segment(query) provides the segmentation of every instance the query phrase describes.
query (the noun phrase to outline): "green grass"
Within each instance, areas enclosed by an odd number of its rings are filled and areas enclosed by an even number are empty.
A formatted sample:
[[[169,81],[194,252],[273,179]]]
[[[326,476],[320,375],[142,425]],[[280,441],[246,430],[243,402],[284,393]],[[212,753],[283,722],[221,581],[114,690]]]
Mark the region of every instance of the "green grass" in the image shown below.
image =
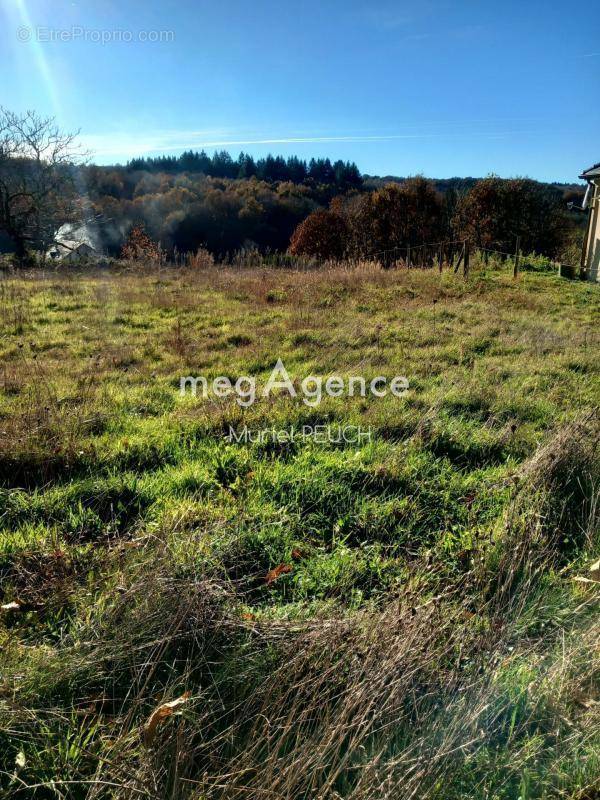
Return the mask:
[[[12,276],[0,283],[0,579],[2,603],[20,602],[25,610],[2,612],[0,623],[0,787],[14,797],[367,798],[595,798],[600,790],[598,586],[573,582],[598,555],[599,287],[534,270],[519,277],[474,262],[469,280],[447,273],[356,270],[303,273],[257,270],[67,273]],[[180,398],[181,375],[255,375],[264,382],[280,356],[291,375],[406,375],[411,385],[406,398],[327,398],[315,409],[281,394],[241,409],[232,399]],[[368,443],[228,443],[228,426],[277,429],[327,423],[359,425],[373,433]],[[152,746],[144,747],[139,733],[152,709],[186,690],[192,693],[181,716],[164,721]],[[287,568],[273,581],[266,575],[281,564]]]

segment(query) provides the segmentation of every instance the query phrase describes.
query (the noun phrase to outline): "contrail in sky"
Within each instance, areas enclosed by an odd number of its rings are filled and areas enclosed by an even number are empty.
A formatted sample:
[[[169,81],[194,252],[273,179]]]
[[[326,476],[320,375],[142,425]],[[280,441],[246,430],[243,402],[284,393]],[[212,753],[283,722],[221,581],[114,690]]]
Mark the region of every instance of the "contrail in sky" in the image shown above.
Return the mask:
[[[128,152],[140,154],[144,152],[178,150],[193,148],[205,148],[300,144],[337,143],[365,143],[381,141],[394,141],[446,137],[455,135],[491,138],[497,138],[516,133],[515,129],[496,131],[459,131],[406,133],[402,134],[357,135],[309,136],[285,136],[269,138],[218,138],[212,139],[194,138],[193,132],[174,132],[144,139],[133,135],[115,133],[114,135],[108,134],[82,136],[84,143],[98,155],[122,154]]]

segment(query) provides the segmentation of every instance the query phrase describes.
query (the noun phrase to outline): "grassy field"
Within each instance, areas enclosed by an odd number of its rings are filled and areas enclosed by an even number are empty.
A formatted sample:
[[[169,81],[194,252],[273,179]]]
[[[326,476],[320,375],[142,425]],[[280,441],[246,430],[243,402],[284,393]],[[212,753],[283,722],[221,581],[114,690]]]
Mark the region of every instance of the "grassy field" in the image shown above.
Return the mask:
[[[0,281],[0,790],[12,798],[257,798],[373,800],[384,798],[565,798],[589,800],[600,797],[600,587],[588,567],[599,555],[600,288],[541,272],[524,272],[515,282],[510,271],[475,263],[468,281],[449,273],[365,269],[305,272],[221,269],[25,274]],[[307,375],[404,375],[411,385],[406,397],[326,398],[315,408],[282,393],[243,409],[231,399],[180,397],[180,376],[254,375],[265,382],[279,356],[296,381]],[[228,429],[357,425],[373,435],[365,442],[227,442]]]

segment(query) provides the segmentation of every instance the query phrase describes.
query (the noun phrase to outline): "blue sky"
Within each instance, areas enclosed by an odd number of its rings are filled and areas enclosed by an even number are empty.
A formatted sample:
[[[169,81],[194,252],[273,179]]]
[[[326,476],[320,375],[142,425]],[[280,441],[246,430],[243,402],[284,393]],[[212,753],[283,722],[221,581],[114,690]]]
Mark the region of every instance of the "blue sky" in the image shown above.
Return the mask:
[[[524,175],[547,180],[574,180],[582,169],[600,160],[600,16],[591,4],[530,0],[425,0],[400,2],[307,0],[303,2],[155,0],[0,0],[1,104],[13,110],[33,109],[57,116],[64,128],[77,129],[98,163],[110,163],[141,154],[178,153],[185,149],[227,149],[235,155],[242,149],[257,156],[268,153],[353,159],[364,173],[403,175],[421,173],[439,178],[457,175]],[[159,36],[165,41],[140,41]]]

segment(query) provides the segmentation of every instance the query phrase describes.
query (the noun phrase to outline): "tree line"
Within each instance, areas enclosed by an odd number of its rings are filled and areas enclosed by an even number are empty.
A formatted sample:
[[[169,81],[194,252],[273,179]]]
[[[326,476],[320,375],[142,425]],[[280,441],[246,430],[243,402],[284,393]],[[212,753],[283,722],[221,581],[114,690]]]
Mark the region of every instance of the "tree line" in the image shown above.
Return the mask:
[[[327,259],[339,259],[347,257],[367,257],[372,254],[397,249],[401,251],[426,244],[454,240],[468,241],[475,247],[507,253],[513,253],[517,235],[523,252],[535,252],[553,257],[573,258],[578,248],[582,230],[581,219],[567,210],[563,192],[556,187],[525,178],[505,179],[493,176],[476,181],[469,190],[460,193],[450,188],[444,195],[437,191],[432,181],[418,176],[399,183],[389,183],[373,191],[352,196],[339,196],[333,199],[328,208],[315,210],[295,229],[290,242],[290,253],[298,255],[309,255]]]
[[[211,157],[203,150],[199,152],[188,150],[177,156],[164,156],[135,158],[127,162],[126,169],[133,172],[168,173],[200,173],[212,177],[236,179],[248,179],[254,177],[260,180],[271,181],[289,181],[295,183],[310,181],[317,184],[334,185],[343,190],[362,187],[362,176],[355,163],[349,161],[337,160],[332,163],[329,158],[312,158],[308,162],[294,155],[287,158],[270,154],[256,160],[250,154],[241,152],[235,161],[226,150],[216,151]]]
[[[41,118],[32,111],[20,116],[0,108],[0,249],[13,251],[21,264],[32,254],[45,254],[61,226],[87,224],[98,250],[117,257],[133,227],[143,229],[167,256],[206,248],[217,257],[245,248],[331,258],[362,257],[380,251],[454,238],[467,239],[475,246],[512,251],[516,236],[520,236],[522,249],[556,257],[575,246],[585,218],[566,211],[566,188],[524,179],[489,178],[445,183],[443,192],[431,181],[422,177],[384,182],[363,181],[354,163],[323,159],[305,162],[294,156],[287,159],[271,156],[257,161],[242,152],[235,163],[224,150],[211,157],[190,151],[179,156],[135,160],[124,166],[88,165],[77,150],[75,136],[60,132],[52,118]]]
[[[285,251],[296,226],[313,211],[328,204],[336,193],[331,187],[311,186],[289,182],[269,182],[257,179],[233,179],[209,177],[203,174],[129,173],[125,171],[90,168],[85,170],[87,197],[96,222],[94,226],[103,250],[112,255],[117,255],[131,226],[141,226],[170,255],[206,248],[220,258],[236,250],[254,248],[264,251]]]
[[[124,231],[132,225],[143,225],[150,236],[168,251],[191,251],[204,246],[217,257],[242,248],[254,248],[329,258],[361,257],[380,251],[452,239],[469,240],[473,246],[512,252],[518,235],[523,250],[556,257],[577,249],[583,218],[567,211],[565,190],[529,179],[504,179],[494,176],[472,182],[471,188],[438,191],[433,181],[420,176],[384,184],[373,190],[312,182],[272,181],[257,178],[216,178],[200,173],[177,173],[133,171],[121,168],[87,167],[85,183],[96,214],[104,223],[100,226],[106,250],[114,253],[121,245]]]

